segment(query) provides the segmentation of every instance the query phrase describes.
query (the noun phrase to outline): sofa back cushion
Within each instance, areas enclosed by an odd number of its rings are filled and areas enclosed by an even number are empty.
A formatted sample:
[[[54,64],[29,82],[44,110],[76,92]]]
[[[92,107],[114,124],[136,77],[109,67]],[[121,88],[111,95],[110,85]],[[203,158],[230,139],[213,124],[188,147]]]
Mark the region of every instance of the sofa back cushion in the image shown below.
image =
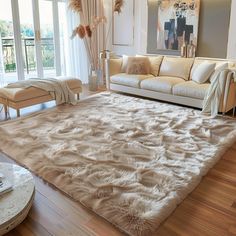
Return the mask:
[[[150,74],[151,74],[156,77],[160,74],[159,73],[160,68],[163,58],[164,57],[160,55],[156,56],[150,56],[140,55],[136,55],[136,57],[147,57],[149,59],[150,63]]]
[[[195,58],[194,63],[191,70],[190,76],[190,80],[192,80],[193,73],[197,66],[202,63],[206,61],[213,63],[217,64],[216,65],[215,69],[220,65],[224,64],[225,63],[229,63],[229,61],[224,59],[220,59],[208,58]]]
[[[194,61],[194,59],[190,58],[169,57],[168,57],[166,55],[163,59],[160,69],[159,77],[160,76],[168,76],[179,77],[184,79],[187,80],[189,79],[190,71]]]
[[[122,62],[121,71],[122,73],[126,73],[128,60],[129,56],[125,55],[123,55],[122,58]]]
[[[151,68],[150,73],[151,74],[156,77],[160,74],[159,73],[160,68],[163,58],[163,56],[150,56],[148,57],[149,59]]]
[[[109,59],[109,68],[110,76],[114,75],[115,74],[121,73],[122,62],[122,58],[117,58],[119,59],[115,58],[117,59]]]
[[[149,59],[150,63],[150,74],[152,74],[154,76],[158,76],[159,74],[160,66],[162,62],[163,58],[163,56],[150,56],[140,55],[136,55],[136,57],[145,57]],[[125,55],[123,55],[122,58],[122,64],[121,71],[122,73],[126,73],[127,69],[127,67],[129,56]]]
[[[150,74],[150,62],[148,58],[146,57],[129,57],[128,59],[126,71],[127,74],[132,74],[145,75]]]
[[[207,82],[214,71],[215,69],[216,63],[207,61],[204,61],[196,66],[193,71],[192,76],[192,80],[200,84],[205,83]]]

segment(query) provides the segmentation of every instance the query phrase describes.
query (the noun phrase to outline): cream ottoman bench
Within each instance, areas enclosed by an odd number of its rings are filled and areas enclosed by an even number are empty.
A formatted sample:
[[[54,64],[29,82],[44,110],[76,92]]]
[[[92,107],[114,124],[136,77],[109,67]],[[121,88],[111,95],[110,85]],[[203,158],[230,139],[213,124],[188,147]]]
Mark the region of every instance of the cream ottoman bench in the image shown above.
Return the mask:
[[[3,104],[5,113],[5,117],[7,118],[8,114],[8,109],[9,107],[15,109],[17,112],[17,117],[20,117],[20,109],[34,105],[54,100],[48,92],[38,88],[34,87],[30,87],[28,88],[0,88],[0,104]],[[61,77],[63,76],[55,78],[62,80],[66,80],[68,86],[75,95],[77,95],[77,99],[79,99],[79,95],[82,91],[82,84],[80,80],[73,77]]]

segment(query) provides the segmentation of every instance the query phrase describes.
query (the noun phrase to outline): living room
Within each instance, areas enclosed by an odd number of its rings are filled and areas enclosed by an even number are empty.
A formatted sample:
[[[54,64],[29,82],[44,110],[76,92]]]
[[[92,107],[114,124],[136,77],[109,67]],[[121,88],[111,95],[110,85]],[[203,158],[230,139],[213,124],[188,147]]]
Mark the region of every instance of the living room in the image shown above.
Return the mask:
[[[45,0],[0,0],[0,230],[0,234],[9,236],[46,235],[64,236],[69,235],[131,235],[135,236],[154,235],[160,236],[173,235],[236,235],[236,122],[235,118],[236,96],[236,0]]]

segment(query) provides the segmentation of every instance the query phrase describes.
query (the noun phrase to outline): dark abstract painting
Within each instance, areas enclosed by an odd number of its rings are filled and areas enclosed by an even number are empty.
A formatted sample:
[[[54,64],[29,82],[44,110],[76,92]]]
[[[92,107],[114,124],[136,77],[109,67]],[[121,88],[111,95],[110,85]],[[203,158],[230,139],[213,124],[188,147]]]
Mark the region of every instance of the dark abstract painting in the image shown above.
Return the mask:
[[[197,41],[198,27],[200,4],[200,0],[158,0],[158,11],[157,34],[157,49],[175,50],[179,50],[184,43],[189,44],[191,43],[197,46]]]

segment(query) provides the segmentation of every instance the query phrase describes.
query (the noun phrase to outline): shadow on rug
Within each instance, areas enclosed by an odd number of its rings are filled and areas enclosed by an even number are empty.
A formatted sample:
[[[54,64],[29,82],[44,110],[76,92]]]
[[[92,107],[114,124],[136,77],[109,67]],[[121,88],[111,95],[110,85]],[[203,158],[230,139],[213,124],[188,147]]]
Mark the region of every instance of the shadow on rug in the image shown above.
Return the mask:
[[[220,117],[212,119],[195,110],[167,104],[135,98],[117,94],[103,93],[82,101],[76,106],[62,106],[11,121],[1,123],[0,132],[0,144],[1,150],[18,162],[25,166],[44,179],[57,187],[125,232],[131,235],[147,235],[156,230],[159,225],[196,186],[207,172],[236,140],[236,121],[230,118]]]

